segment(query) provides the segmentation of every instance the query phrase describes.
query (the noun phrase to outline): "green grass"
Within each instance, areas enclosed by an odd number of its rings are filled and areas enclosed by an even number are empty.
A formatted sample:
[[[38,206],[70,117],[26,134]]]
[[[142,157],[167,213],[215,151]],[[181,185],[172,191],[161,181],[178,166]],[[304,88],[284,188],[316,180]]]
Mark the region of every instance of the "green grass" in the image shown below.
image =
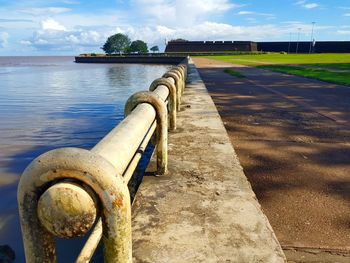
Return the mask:
[[[308,64],[305,66],[309,66],[315,68],[321,68],[337,70],[350,70],[350,63],[331,64],[329,64],[325,63],[326,64]]]
[[[297,67],[297,66],[275,65],[268,65],[264,66],[258,66],[258,68],[260,68],[282,73],[294,75],[315,79],[323,81],[328,82],[344,85],[349,85],[350,87],[350,74],[347,72],[332,72],[325,70],[309,68]]]
[[[207,58],[218,60],[234,64],[238,64],[262,68],[278,72],[300,76],[337,84],[348,85],[350,86],[350,54],[286,54],[273,53],[269,54],[265,54],[250,56],[252,55],[221,56],[208,56]]]
[[[225,69],[224,72],[232,76],[240,78],[245,78],[245,76],[239,72],[235,71],[231,69]]]
[[[234,64],[238,64],[251,66],[264,65],[287,64],[337,64],[350,63],[350,54],[302,54],[280,54],[270,53],[272,54],[253,55],[255,56],[249,55],[223,56],[209,56],[206,58],[214,59]]]

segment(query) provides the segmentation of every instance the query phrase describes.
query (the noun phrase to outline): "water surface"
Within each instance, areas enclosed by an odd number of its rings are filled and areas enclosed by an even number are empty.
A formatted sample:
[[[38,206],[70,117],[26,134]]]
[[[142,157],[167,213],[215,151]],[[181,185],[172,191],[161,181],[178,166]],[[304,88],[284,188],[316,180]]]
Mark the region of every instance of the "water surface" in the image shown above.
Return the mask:
[[[19,178],[25,167],[37,156],[49,150],[60,147],[78,147],[90,149],[118,123],[123,117],[123,110],[125,102],[130,95],[139,90],[147,90],[151,82],[162,75],[169,67],[165,65],[115,64],[78,64],[73,62],[74,57],[0,57],[0,201],[0,245],[7,244],[16,250],[16,262],[24,262],[17,211],[16,190]]]

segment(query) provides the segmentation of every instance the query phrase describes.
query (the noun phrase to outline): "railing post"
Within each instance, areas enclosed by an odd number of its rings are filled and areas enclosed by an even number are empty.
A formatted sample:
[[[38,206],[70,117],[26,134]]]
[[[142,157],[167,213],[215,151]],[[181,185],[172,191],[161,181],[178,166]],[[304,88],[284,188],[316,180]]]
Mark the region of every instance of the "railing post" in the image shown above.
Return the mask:
[[[150,91],[154,91],[158,86],[163,85],[167,87],[169,91],[169,117],[170,125],[169,123],[170,130],[175,130],[176,128],[176,115],[177,111],[176,107],[177,103],[177,93],[175,85],[169,80],[166,78],[158,78],[152,82],[149,88]]]
[[[167,121],[167,109],[164,101],[154,92],[144,91],[146,92],[138,92],[134,94],[127,100],[124,111],[125,116],[131,113],[131,112],[138,104],[143,103],[148,103],[152,105],[156,112],[157,128],[156,127],[157,143],[156,149],[157,155],[157,173],[162,175],[166,173],[167,171],[168,158],[167,153],[167,132],[168,134],[167,126],[168,128]]]
[[[181,98],[182,92],[182,87],[181,80],[178,74],[174,72],[168,71],[161,77],[166,78],[170,77],[174,79],[177,92],[177,111],[181,110],[180,109]]]

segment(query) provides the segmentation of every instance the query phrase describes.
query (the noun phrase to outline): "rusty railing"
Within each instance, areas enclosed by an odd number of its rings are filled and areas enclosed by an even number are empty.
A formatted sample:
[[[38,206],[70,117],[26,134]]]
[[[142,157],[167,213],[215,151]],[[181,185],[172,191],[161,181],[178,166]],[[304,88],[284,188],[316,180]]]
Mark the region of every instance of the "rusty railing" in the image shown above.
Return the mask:
[[[171,131],[176,129],[176,114],[179,109],[187,74],[187,58],[182,63],[165,73],[162,78],[157,79],[150,85],[150,91],[138,92],[131,96],[125,104],[125,118],[91,150],[76,148],[62,148],[47,152],[37,158],[25,169],[20,180],[18,188],[18,200],[20,219],[26,259],[27,263],[38,262],[53,262],[57,261],[55,249],[54,237],[71,238],[84,235],[93,227],[91,233],[76,262],[89,262],[99,242],[103,239],[103,250],[105,262],[132,262],[131,209],[130,194],[127,185],[143,153],[154,133],[156,138],[157,172],[161,176],[167,173],[167,139],[168,127]]]

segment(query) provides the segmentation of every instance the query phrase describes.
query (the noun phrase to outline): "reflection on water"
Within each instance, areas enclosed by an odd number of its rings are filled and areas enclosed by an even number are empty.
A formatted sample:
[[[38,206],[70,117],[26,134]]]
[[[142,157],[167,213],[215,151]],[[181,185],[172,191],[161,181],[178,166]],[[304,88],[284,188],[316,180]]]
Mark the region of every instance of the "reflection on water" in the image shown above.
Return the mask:
[[[0,202],[0,245],[7,244],[16,250],[16,262],[24,262],[17,212],[16,189],[19,178],[25,167],[37,156],[49,150],[60,147],[79,147],[89,149],[111,130],[123,117],[123,111],[124,103],[130,95],[139,90],[147,90],[151,82],[162,75],[169,67],[163,65],[75,64],[72,57],[0,57]]]

